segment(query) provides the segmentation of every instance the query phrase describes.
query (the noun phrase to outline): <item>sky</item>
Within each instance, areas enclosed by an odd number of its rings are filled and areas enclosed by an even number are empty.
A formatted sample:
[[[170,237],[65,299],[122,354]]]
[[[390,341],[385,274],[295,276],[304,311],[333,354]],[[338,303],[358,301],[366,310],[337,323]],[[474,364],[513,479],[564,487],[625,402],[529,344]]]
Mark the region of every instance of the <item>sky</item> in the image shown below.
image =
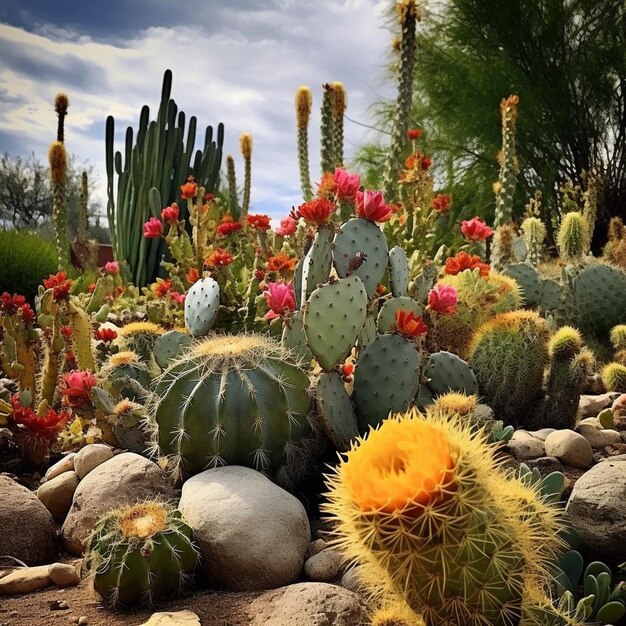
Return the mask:
[[[53,108],[54,96],[61,90],[69,95],[70,107],[66,122],[66,147],[81,162],[91,163],[98,178],[98,196],[105,204],[104,128],[107,115],[115,116],[117,147],[121,148],[126,126],[137,127],[141,107],[147,103],[154,115],[158,107],[163,73],[169,67],[173,72],[172,97],[187,116],[196,115],[199,129],[223,121],[226,131],[225,152],[234,154],[240,181],[244,175],[238,140],[242,132],[253,133],[253,147],[251,212],[266,213],[277,219],[301,202],[296,151],[296,134],[293,98],[298,85],[310,85],[314,99],[310,133],[312,180],[319,180],[319,108],[323,83],[339,80],[345,84],[348,95],[347,117],[362,122],[369,122],[368,107],[382,97],[393,97],[393,87],[385,78],[391,34],[385,26],[384,14],[391,0],[197,0],[174,3],[164,0],[2,0],[0,7],[0,152],[26,156],[32,152],[45,163],[48,146],[56,135],[56,115]],[[345,133],[347,163],[358,146],[376,134],[346,119]],[[199,131],[196,143],[204,136]]]

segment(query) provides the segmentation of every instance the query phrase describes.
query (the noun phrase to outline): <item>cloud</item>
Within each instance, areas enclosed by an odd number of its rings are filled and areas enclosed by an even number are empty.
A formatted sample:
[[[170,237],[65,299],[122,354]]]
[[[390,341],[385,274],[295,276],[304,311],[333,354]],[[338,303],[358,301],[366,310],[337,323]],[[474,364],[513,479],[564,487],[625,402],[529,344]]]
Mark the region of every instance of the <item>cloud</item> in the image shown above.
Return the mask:
[[[322,82],[342,80],[348,92],[348,116],[365,121],[376,90],[389,97],[392,92],[382,79],[390,34],[382,27],[387,1],[359,0],[308,2],[292,0],[227,3],[187,2],[176,17],[186,23],[162,25],[166,4],[160,0],[148,3],[155,10],[151,26],[142,12],[142,28],[121,42],[114,18],[107,21],[110,33],[89,34],[94,27],[83,23],[78,30],[35,20],[38,27],[29,29],[0,23],[0,152],[21,145],[20,155],[34,151],[43,159],[57,127],[52,102],[57,91],[68,91],[71,105],[67,121],[66,143],[69,151],[93,164],[101,174],[100,188],[104,198],[104,119],[114,114],[119,148],[127,124],[137,126],[140,108],[148,103],[154,115],[159,103],[163,70],[171,67],[174,76],[172,96],[183,111],[198,118],[198,141],[206,125],[224,122],[226,129],[226,151],[234,154],[241,171],[238,142],[240,132],[249,131],[254,137],[252,208],[279,217],[300,201],[293,96],[299,84],[310,84],[315,98],[311,129],[311,163],[313,180],[319,179],[319,109]],[[365,129],[346,122],[347,159],[351,157],[351,147],[364,139]],[[147,0],[137,3],[147,11]],[[112,4],[113,14],[120,3]]]

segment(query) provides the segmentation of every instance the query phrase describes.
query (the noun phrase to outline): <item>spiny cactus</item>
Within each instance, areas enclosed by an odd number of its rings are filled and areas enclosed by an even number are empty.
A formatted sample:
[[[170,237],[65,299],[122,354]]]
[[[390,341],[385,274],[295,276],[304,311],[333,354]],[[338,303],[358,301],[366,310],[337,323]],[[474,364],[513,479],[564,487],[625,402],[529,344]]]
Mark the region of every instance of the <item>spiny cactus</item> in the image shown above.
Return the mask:
[[[235,219],[239,218],[241,211],[238,200],[238,194],[236,176],[235,164],[233,156],[229,154],[226,157],[227,181],[228,189],[228,200],[229,212]]]
[[[626,229],[621,218],[616,216],[611,219],[608,230],[608,240],[603,251],[603,255],[606,260],[619,266],[626,270]]]
[[[162,327],[151,322],[131,322],[118,330],[118,335],[116,341],[116,345],[123,351],[128,351],[136,353],[148,364],[153,358],[153,349],[156,341],[165,331]]]
[[[301,86],[296,90],[295,101],[295,106],[297,126],[297,145],[300,181],[304,201],[307,202],[311,200],[313,196],[313,192],[310,177],[308,143],[308,127],[310,118],[312,102],[312,96],[310,88],[306,86]]]
[[[411,106],[413,91],[413,79],[416,50],[416,25],[420,17],[419,8],[416,0],[398,0],[396,4],[400,34],[399,47],[398,91],[393,121],[392,140],[385,164],[383,182],[383,189],[385,197],[388,202],[394,202],[398,200],[398,178],[402,165],[402,155],[406,140],[406,134],[409,127]]]
[[[333,95],[333,85],[326,82],[323,86],[323,93],[321,113],[321,172],[322,176],[326,173],[333,172],[335,168],[334,139]]]
[[[516,94],[501,100],[500,107],[502,122],[502,149],[499,155],[500,169],[498,182],[494,186],[496,201],[495,219],[494,224],[496,228],[513,221],[513,199],[517,182],[517,175],[519,171],[516,149],[516,131],[517,109],[519,98]]]
[[[230,464],[246,465],[270,475],[283,485],[294,485],[305,470],[314,439],[308,419],[312,401],[308,393],[309,381],[306,373],[290,360],[288,352],[275,340],[258,335],[238,335],[234,336],[215,336],[202,340],[172,363],[155,384],[153,442],[155,450],[171,460],[172,469],[179,473],[194,474],[207,468]]]
[[[92,578],[95,590],[108,604],[128,606],[139,604],[148,604],[180,592],[192,579],[200,561],[199,553],[194,543],[192,530],[183,520],[180,513],[169,505],[159,502],[147,501],[113,511],[99,520],[88,541],[88,547],[83,566],[83,573]]]
[[[347,97],[345,88],[342,82],[336,81],[331,84],[332,90],[332,101],[333,159],[336,167],[343,166],[344,157],[343,153],[344,141],[344,113],[347,107]]]
[[[580,212],[573,211],[563,215],[557,235],[557,245],[561,256],[568,260],[578,262],[582,261],[583,256],[588,253],[591,239],[591,233],[588,222]]]
[[[626,393],[626,366],[620,363],[613,362],[606,365],[601,372],[601,377],[605,386],[608,391],[614,391],[622,393]]]
[[[470,425],[457,416],[429,413],[426,417],[413,411],[392,417],[355,444],[328,480],[328,502],[323,508],[336,525],[337,544],[345,555],[359,564],[359,577],[368,591],[384,605],[385,600],[400,597],[414,614],[409,624],[418,625],[421,618],[426,626],[477,626],[531,623],[530,616],[537,604],[556,615],[546,598],[550,577],[547,571],[560,548],[557,536],[561,520],[561,512],[545,501],[536,485],[526,484],[501,469],[483,435],[474,434]]]
[[[243,133],[240,137],[240,143],[241,151],[244,161],[244,187],[241,211],[241,216],[245,217],[248,212],[250,202],[251,184],[251,172],[252,140],[252,135],[249,133]]]
[[[527,261],[534,266],[542,262],[544,255],[544,243],[547,233],[546,228],[540,218],[530,216],[523,221],[521,226],[522,238],[528,250]]]

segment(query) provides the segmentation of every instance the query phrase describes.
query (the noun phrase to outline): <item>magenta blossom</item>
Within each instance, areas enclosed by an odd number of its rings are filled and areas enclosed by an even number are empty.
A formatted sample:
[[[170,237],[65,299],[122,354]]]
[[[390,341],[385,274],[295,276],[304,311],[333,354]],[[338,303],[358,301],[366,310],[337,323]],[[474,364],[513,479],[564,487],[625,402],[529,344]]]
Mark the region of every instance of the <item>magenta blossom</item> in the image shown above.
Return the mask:
[[[494,232],[483,220],[478,217],[475,217],[470,220],[463,220],[461,227],[461,231],[464,237],[469,241],[483,241],[490,237]]]
[[[148,221],[144,223],[143,232],[143,236],[147,238],[159,238],[162,234],[164,229],[163,224],[160,220],[152,216]]]
[[[105,273],[110,274],[118,274],[119,272],[119,265],[117,261],[109,261],[111,262],[107,262],[104,266],[104,269]]]
[[[333,181],[335,185],[337,197],[339,201],[347,201],[354,202],[357,193],[360,187],[360,177],[356,174],[351,173],[341,168],[336,168],[333,177]]]
[[[385,204],[382,192],[376,191],[366,190],[362,192],[357,191],[356,196],[357,216],[375,222],[384,222],[389,221],[394,211],[394,207]]]
[[[274,282],[267,285],[267,290],[263,294],[270,309],[264,318],[270,320],[283,316],[287,312],[296,310],[295,293],[292,284]]]
[[[453,314],[456,309],[458,298],[457,290],[454,287],[446,285],[438,285],[430,291],[428,295],[428,304],[431,311],[444,315]]]
[[[276,236],[289,236],[295,233],[297,226],[297,220],[289,216],[280,219],[280,225],[275,231]]]

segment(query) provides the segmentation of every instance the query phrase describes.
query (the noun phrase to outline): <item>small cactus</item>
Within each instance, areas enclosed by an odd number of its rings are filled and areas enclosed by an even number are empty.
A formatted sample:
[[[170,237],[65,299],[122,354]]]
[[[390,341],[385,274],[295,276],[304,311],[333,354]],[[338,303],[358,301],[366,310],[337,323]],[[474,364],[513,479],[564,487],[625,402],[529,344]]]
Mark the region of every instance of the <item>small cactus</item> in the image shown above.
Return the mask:
[[[564,258],[574,261],[580,261],[584,255],[588,253],[591,239],[589,224],[582,214],[576,211],[572,211],[563,216],[557,235],[557,245],[560,253]]]
[[[613,362],[606,365],[601,372],[601,378],[607,390],[622,393],[626,393],[626,366],[620,363]]]

